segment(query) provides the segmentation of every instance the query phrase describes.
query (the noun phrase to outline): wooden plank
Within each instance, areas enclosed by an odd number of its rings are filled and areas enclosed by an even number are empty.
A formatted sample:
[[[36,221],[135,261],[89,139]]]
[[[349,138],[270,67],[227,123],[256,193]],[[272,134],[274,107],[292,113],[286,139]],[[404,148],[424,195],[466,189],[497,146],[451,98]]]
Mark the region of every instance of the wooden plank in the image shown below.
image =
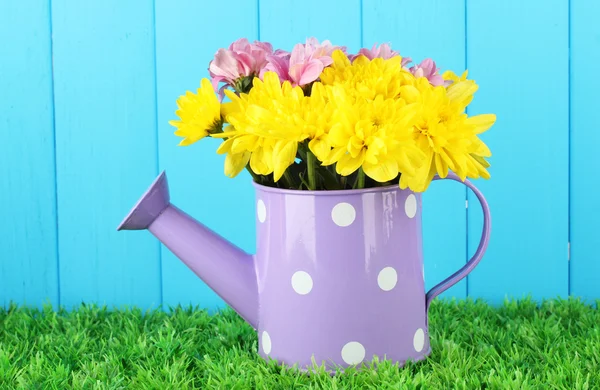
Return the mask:
[[[418,63],[425,58],[433,58],[439,68],[461,74],[465,69],[465,45],[464,0],[431,0],[417,1],[378,0],[364,2],[363,17],[364,45],[370,47],[374,44],[387,42],[403,56],[410,57]],[[457,182],[434,182],[423,196],[423,214],[424,254],[426,288],[430,288],[450,275],[465,264],[467,235],[465,202],[466,198],[466,189]],[[464,279],[442,294],[441,298],[465,298],[467,293],[466,279]]]
[[[488,181],[480,181],[476,183],[488,199],[492,215],[492,237],[487,255],[469,280],[469,294],[499,303],[505,297],[520,298],[526,295],[539,299],[568,295],[568,99],[568,3],[560,0],[541,0],[533,1],[507,0],[503,1],[469,1],[467,11],[467,62],[471,77],[481,86],[470,107],[470,114],[494,112],[498,117],[496,125],[481,137],[492,149],[490,173],[493,177]],[[470,202],[468,226],[470,250],[474,252],[481,230],[481,213],[474,197],[469,195]]]
[[[0,249],[0,302],[4,307],[11,301],[21,304],[40,306],[43,302],[59,305],[56,236],[56,203],[51,52],[49,2],[31,1],[16,2],[0,2],[0,96],[0,221]]]
[[[597,72],[600,61],[600,25],[597,20],[600,10],[600,3],[593,0],[570,1],[571,8],[570,33],[571,60],[570,75],[571,138],[570,183],[571,198],[570,202],[571,208],[570,231],[571,249],[570,278],[571,294],[590,301],[600,298],[600,285],[598,277],[600,273],[600,256],[598,251],[600,244],[597,226],[600,219],[598,172],[597,165],[590,157],[594,156],[600,143],[600,118],[598,114],[598,101],[597,92],[600,88],[600,79],[590,76]]]
[[[56,144],[57,156],[61,301],[69,307],[83,301],[111,305],[135,305],[146,308],[161,306],[159,244],[146,232],[117,232],[116,227],[157,173],[157,157],[153,10],[151,2],[125,2],[114,0],[95,2],[78,2],[55,0],[52,5],[56,118]]]
[[[315,37],[320,41],[329,40],[332,44],[347,47],[349,51],[356,52],[361,48],[361,9],[359,0],[345,0],[343,8],[337,0],[309,0],[300,2],[291,0],[260,0],[260,34],[262,39],[271,42],[275,47],[291,51],[296,43],[304,43],[308,37]]]
[[[215,154],[221,140],[207,139],[187,147],[178,146],[180,138],[172,134],[175,129],[167,123],[175,119],[176,99],[187,91],[196,91],[203,77],[208,77],[208,65],[214,54],[220,47],[228,47],[231,42],[244,37],[251,41],[258,38],[257,2],[228,0],[216,2],[201,2],[189,0],[178,0],[170,2],[156,1],[156,31],[159,155],[160,169],[166,169],[173,203],[192,216],[245,250],[253,252],[255,247],[254,214],[254,194],[250,176],[245,171],[233,180],[223,174],[224,156]],[[223,301],[167,249],[162,247],[163,298],[165,306],[184,305],[198,305],[211,310],[224,307]]]

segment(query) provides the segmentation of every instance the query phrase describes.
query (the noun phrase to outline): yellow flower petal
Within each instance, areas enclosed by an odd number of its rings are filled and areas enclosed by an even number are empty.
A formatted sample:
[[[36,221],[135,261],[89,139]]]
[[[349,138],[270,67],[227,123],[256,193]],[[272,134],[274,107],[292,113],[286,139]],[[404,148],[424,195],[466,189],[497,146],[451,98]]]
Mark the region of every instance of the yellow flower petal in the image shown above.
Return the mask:
[[[347,151],[347,147],[336,147],[331,150],[331,151],[326,159],[322,160],[322,165],[325,166],[331,165],[338,162]]]
[[[333,126],[329,132],[329,139],[333,145],[338,146],[346,146],[348,142],[349,138],[348,133],[342,124],[338,123]]]
[[[452,159],[448,154],[445,149],[441,148],[439,152],[440,157],[443,159],[444,163],[448,168],[453,170],[457,168],[456,167],[453,160]]]
[[[258,148],[255,152],[251,153],[250,162],[250,166],[253,172],[260,175],[269,175],[272,171],[269,160],[265,155],[265,150],[262,148]]]
[[[253,135],[248,134],[244,134],[235,138],[233,143],[231,149],[233,153],[240,153],[246,151],[254,152],[258,146],[257,141],[258,143],[258,137]]]
[[[312,153],[316,156],[319,161],[323,162],[329,155],[331,151],[331,146],[328,140],[322,138],[316,139],[317,138],[310,140],[308,146]]]
[[[465,124],[469,125],[474,126],[474,130],[475,134],[479,134],[484,132],[488,130],[495,123],[496,119],[496,115],[492,114],[480,114],[482,115],[471,116],[465,120]]]
[[[217,154],[221,154],[230,153],[231,151],[231,147],[234,141],[234,138],[230,138],[230,139],[225,140],[225,142],[221,143],[216,152]]]
[[[483,158],[483,157],[476,155],[471,155],[471,157],[477,161],[482,167],[486,168],[490,167],[490,163]]]
[[[405,85],[401,87],[400,88],[400,96],[408,103],[413,103],[417,102],[420,96],[420,94],[419,90],[415,87],[411,85]]]
[[[366,161],[363,164],[363,169],[366,175],[379,182],[385,182],[393,179],[398,176],[398,163],[394,160],[388,157],[384,159],[379,159],[378,164],[372,164]]]
[[[400,179],[400,185],[402,189],[409,188],[415,192],[424,192],[435,175],[436,171],[434,161],[434,155],[435,154],[431,153],[420,167],[415,171],[415,175],[409,175],[403,172]]]
[[[472,95],[478,90],[478,86],[475,82],[471,80],[465,81],[460,81],[453,84],[447,88],[447,95],[450,100],[461,104],[465,106],[465,108],[472,98]]]
[[[341,50],[337,49],[332,54],[333,64],[336,68],[341,69],[345,68],[346,67],[351,65],[350,61],[346,54]]]
[[[354,172],[363,164],[364,160],[364,156],[365,152],[363,150],[360,154],[353,158],[350,154],[345,154],[341,157],[337,163],[336,168],[337,173],[343,176],[349,176]]]
[[[445,161],[440,155],[441,154],[435,154],[434,158],[436,170],[440,177],[443,178],[447,177],[448,173],[448,166]]]
[[[476,138],[474,142],[477,147],[473,154],[484,157],[491,157],[491,152],[487,145],[480,140]]]
[[[220,110],[221,116],[225,119],[226,119],[228,115],[238,110],[240,106],[236,103],[231,102],[221,103]]]
[[[250,158],[250,152],[245,152],[243,153],[236,153],[238,154],[230,153],[226,155],[225,161],[224,172],[227,177],[233,178],[239,174],[246,166]]]
[[[294,163],[296,156],[297,151],[298,143],[293,141],[292,142],[280,141],[275,146],[273,151],[274,181],[277,182],[283,175],[285,171],[290,165]]]
[[[207,78],[203,78],[197,91],[197,95],[189,91],[178,98],[177,103],[178,109],[175,114],[181,119],[168,122],[178,129],[173,133],[184,138],[179,144],[184,146],[189,145],[205,137],[211,133],[220,132],[222,123],[221,121],[220,104],[212,86],[210,82]]]

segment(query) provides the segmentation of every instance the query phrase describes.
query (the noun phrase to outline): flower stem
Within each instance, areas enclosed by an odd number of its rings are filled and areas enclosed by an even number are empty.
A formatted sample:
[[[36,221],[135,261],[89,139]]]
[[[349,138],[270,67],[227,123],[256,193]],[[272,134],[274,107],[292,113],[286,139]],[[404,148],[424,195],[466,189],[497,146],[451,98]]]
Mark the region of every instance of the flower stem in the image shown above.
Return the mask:
[[[295,189],[297,185],[293,177],[290,172],[289,168],[284,171],[284,177],[287,182],[289,188],[293,188]]]
[[[253,179],[256,183],[261,184],[261,181],[258,175],[252,171],[248,163],[245,167],[247,170],[251,175]]]
[[[365,174],[362,168],[363,167],[360,167],[358,172],[357,181],[357,188],[360,189],[364,188],[365,182]]]
[[[308,178],[309,190],[315,190],[316,188],[316,170],[315,172],[316,159],[315,155],[309,150],[307,150],[307,172]]]

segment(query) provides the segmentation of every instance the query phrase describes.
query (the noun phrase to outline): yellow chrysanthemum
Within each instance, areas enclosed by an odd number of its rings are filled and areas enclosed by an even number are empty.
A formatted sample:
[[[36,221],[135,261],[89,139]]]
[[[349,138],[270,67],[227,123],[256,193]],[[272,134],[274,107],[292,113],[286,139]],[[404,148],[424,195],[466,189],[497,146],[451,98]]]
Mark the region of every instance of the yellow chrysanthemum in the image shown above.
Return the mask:
[[[220,153],[236,153],[251,152],[250,166],[254,172],[264,175],[273,173],[275,182],[279,180],[285,171],[295,160],[299,143],[310,138],[309,146],[315,155],[324,155],[329,152],[330,148],[324,135],[328,132],[329,122],[328,106],[324,93],[323,86],[318,83],[313,84],[311,97],[306,97],[300,87],[292,87],[288,81],[281,83],[276,73],[266,72],[262,81],[256,77],[249,93],[238,96],[228,91],[225,92],[232,102],[225,104],[226,121],[236,129],[223,134],[223,136],[230,137],[220,149]]]
[[[402,67],[402,57],[398,56],[387,59],[377,58],[370,60],[364,56],[359,56],[351,63],[348,57],[341,50],[337,50],[332,54],[333,64],[324,70],[320,77],[321,80],[324,85],[335,85],[342,86],[348,94],[372,100],[379,96],[386,98],[396,98],[401,93],[401,86],[414,83],[415,78],[411,73]]]
[[[373,100],[355,99],[350,96],[345,95],[345,90],[336,86],[334,90],[336,111],[334,118],[334,124],[329,134],[329,141],[333,147],[329,157],[324,161],[324,165],[336,164],[336,172],[343,176],[348,176],[361,167],[366,175],[379,182],[385,182],[396,178],[400,172],[415,173],[415,167],[425,155],[416,147],[412,135],[412,127],[416,112],[416,105],[407,105],[402,99],[385,99],[380,95]]]
[[[446,70],[442,75],[442,79],[452,81],[453,83],[461,81],[465,81],[467,80],[468,72],[466,69],[460,77],[456,75],[453,71],[449,70]]]
[[[433,87],[425,78],[416,81],[414,88],[418,93],[415,102],[418,107],[417,121],[414,127],[414,138],[419,149],[425,153],[426,157],[425,163],[420,166],[414,174],[402,174],[399,187],[419,192],[425,191],[433,178],[437,173],[442,178],[447,176],[449,169],[453,170],[463,181],[468,177],[481,177],[490,178],[486,168],[490,165],[484,160],[491,155],[489,148],[476,136],[491,127],[495,121],[495,115],[489,114],[468,117],[465,112],[466,106],[472,99],[477,86],[472,80],[463,80],[459,79],[446,89],[442,86]]]
[[[203,78],[196,94],[188,91],[177,100],[178,109],[175,113],[181,120],[173,120],[168,123],[177,128],[174,134],[178,136],[185,137],[180,141],[179,145],[184,146],[190,145],[210,134],[221,130],[222,124],[220,109],[220,103],[209,80],[205,78]]]
[[[271,140],[237,129],[231,125],[225,126],[224,133],[211,134],[214,138],[226,138],[225,142],[217,149],[217,154],[226,154],[224,170],[226,176],[232,178],[236,176],[250,163],[250,167],[254,173],[261,175],[267,175],[273,172],[272,158],[273,144]],[[232,102],[223,104],[223,111],[225,118],[238,114],[246,109],[248,101],[244,96],[238,97],[232,93]],[[235,122],[233,118],[228,120]]]
[[[237,150],[233,148],[233,143],[236,138],[234,135],[236,132],[233,126],[228,125],[225,128],[223,133],[214,134],[213,137],[230,137],[221,144],[217,150],[217,154],[226,154],[224,166],[224,172],[226,176],[232,178],[238,175],[247,165],[251,157],[251,153],[246,150]],[[242,139],[241,137],[237,139]]]
[[[276,182],[285,174],[285,186],[298,188],[298,179],[309,189],[346,187],[346,178],[337,183],[331,164],[340,176],[349,176],[358,171],[354,188],[363,188],[366,176],[383,184],[400,176],[400,187],[419,192],[425,191],[435,174],[445,178],[451,169],[462,179],[483,177],[489,178],[487,157],[491,155],[490,150],[477,136],[492,126],[497,118],[491,114],[468,117],[465,112],[479,86],[468,78],[466,70],[461,76],[447,70],[442,76],[445,81],[444,86],[434,86],[424,77],[416,77],[402,66],[402,57],[368,59],[364,54],[351,60],[340,49],[332,53],[333,63],[324,69],[317,81],[296,88],[288,81],[281,82],[276,72],[269,72],[254,78],[247,93],[238,94],[226,89],[225,93],[231,102],[221,104],[209,80],[203,78],[196,94],[188,91],[177,100],[179,120],[168,122],[177,128],[175,135],[183,137],[179,145],[189,145],[207,136],[224,139],[216,153],[226,154],[224,172],[228,177],[236,177],[246,166],[261,184]],[[299,154],[305,161],[305,171],[298,177],[298,172],[286,172]],[[273,177],[258,177],[254,174]]]

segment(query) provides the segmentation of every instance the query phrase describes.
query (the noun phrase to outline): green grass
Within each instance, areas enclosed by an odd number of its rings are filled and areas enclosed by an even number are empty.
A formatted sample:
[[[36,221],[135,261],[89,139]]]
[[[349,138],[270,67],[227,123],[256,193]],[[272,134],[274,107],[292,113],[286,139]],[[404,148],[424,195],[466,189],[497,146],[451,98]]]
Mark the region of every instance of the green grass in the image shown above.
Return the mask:
[[[168,313],[136,310],[114,311],[104,308],[84,306],[73,312],[54,312],[49,308],[38,310],[12,306],[8,310],[0,309],[0,389],[287,389],[600,389],[600,311],[575,300],[545,302],[540,305],[526,300],[508,302],[496,309],[479,302],[465,301],[454,303],[436,301],[432,307],[430,325],[433,353],[427,360],[400,368],[385,362],[379,363],[377,369],[353,370],[332,377],[325,372],[310,376],[263,361],[255,354],[257,338],[252,329],[230,310],[211,316],[204,311],[178,308]]]

